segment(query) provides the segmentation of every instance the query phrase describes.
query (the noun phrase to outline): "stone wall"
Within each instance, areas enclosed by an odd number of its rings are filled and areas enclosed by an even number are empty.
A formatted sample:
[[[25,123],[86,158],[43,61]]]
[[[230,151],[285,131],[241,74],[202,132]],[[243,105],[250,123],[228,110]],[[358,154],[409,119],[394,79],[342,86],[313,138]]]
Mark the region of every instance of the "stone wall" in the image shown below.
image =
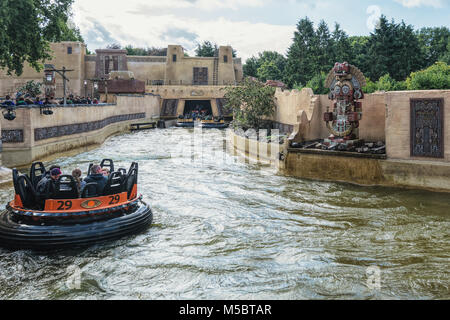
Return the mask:
[[[62,69],[63,66],[74,71],[65,73],[68,79],[67,85],[69,93],[80,94],[84,91],[85,67],[86,46],[82,43],[78,42],[62,42],[60,43],[51,43],[50,48],[52,51],[53,58],[45,63],[54,65],[56,69]],[[5,70],[0,69],[0,96],[11,95],[15,93],[18,87],[20,87],[28,81],[33,80],[38,82],[42,82],[44,77],[44,71],[38,72],[25,63],[23,73],[20,77],[14,75],[8,76]],[[56,77],[56,94],[59,98],[63,96],[63,81],[61,76],[57,74]],[[71,54],[68,47],[72,48]]]
[[[328,137],[329,132],[323,119],[323,113],[327,111],[327,107],[331,108],[332,102],[327,95],[314,95],[312,89],[308,88],[304,88],[300,91],[296,90],[283,90],[277,87],[275,96],[276,100],[276,109],[272,121],[290,126],[295,136],[294,141],[305,141],[319,139]],[[363,116],[360,125],[360,138],[369,141],[385,141],[385,93],[367,94],[362,101]]]
[[[151,119],[160,115],[160,105],[158,96],[150,95],[120,95],[115,97],[116,104],[102,105],[67,106],[68,107],[57,106],[53,107],[53,115],[42,115],[38,106],[20,107],[16,110],[17,118],[13,121],[1,120],[3,147],[3,165],[10,167],[27,165],[34,161],[63,152],[75,150],[86,146],[100,144],[111,135],[128,130],[131,123],[151,120]]]

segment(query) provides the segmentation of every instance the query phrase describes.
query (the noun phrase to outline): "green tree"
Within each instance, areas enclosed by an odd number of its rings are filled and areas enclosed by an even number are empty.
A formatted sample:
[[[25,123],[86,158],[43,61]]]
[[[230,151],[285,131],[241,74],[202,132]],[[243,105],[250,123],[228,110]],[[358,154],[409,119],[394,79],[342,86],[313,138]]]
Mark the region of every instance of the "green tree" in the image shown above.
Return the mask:
[[[350,63],[353,57],[352,56],[351,43],[349,37],[344,30],[341,29],[339,24],[335,22],[335,28],[332,34],[333,53],[332,58],[330,69],[334,64],[336,62],[342,62],[346,61]]]
[[[293,42],[288,49],[287,55],[287,59],[284,82],[291,88],[294,84],[305,84],[317,71],[315,68],[315,64],[317,49],[317,39],[312,21],[307,16],[298,22],[296,30],[294,34]]]
[[[331,35],[327,24],[322,20],[319,24],[316,32],[317,38],[317,47],[315,48],[316,52],[315,56],[316,60],[314,63],[316,67],[316,72],[328,72],[334,64],[333,59],[334,61],[334,42]]]
[[[261,66],[257,69],[257,75],[258,79],[262,81],[271,80],[281,80],[283,76],[283,75],[282,71],[278,68],[274,61],[264,61]]]
[[[424,59],[423,64],[424,68],[428,67],[432,65],[448,52],[448,45],[450,42],[450,32],[449,28],[445,27],[435,27],[433,28],[427,27],[423,28],[416,32],[421,48]]]
[[[327,73],[323,72],[319,73],[321,74],[317,74],[311,79],[307,82],[305,87],[311,88],[315,94],[328,94],[329,92],[329,88],[325,87],[325,82],[327,77]]]
[[[67,27],[68,18],[70,14],[70,10],[73,0],[1,0],[0,5],[0,67],[7,70],[8,74],[16,73],[19,77],[22,74],[24,62],[28,62],[32,67],[38,71],[42,70],[42,63],[46,60],[51,58],[49,43],[51,41],[62,41],[68,32]]]
[[[197,48],[195,49],[195,53],[197,57],[214,57],[218,51],[218,45],[209,41],[204,41],[204,42],[200,44],[200,43],[197,44]]]
[[[132,45],[128,45],[123,48],[127,51],[127,55],[132,56],[167,56],[167,48],[151,47],[143,48],[137,47],[133,47]]]
[[[233,109],[234,121],[240,126],[248,128],[260,129],[266,118],[273,115],[275,108],[274,93],[275,95],[275,88],[265,85],[258,81],[253,81],[245,79],[241,86],[230,86],[225,89],[225,99],[227,99],[227,103],[226,107]]]
[[[358,67],[364,74],[368,74],[368,50],[369,36],[353,36],[348,39],[350,46],[350,57],[348,60],[348,62]]]
[[[407,90],[418,90],[441,89],[450,89],[450,66],[443,62],[436,62],[435,64],[427,68],[427,69],[411,73],[411,74],[406,80]]]
[[[253,56],[247,60],[243,67],[244,72],[244,76],[248,76],[255,77],[265,82],[267,79],[274,80],[282,80],[284,76],[284,72],[286,64],[286,58],[281,54],[275,51],[264,51],[259,53],[258,52],[258,57]]]
[[[367,56],[368,66],[366,72],[369,77],[373,79],[379,79],[381,76],[389,73],[393,78],[399,81],[405,79],[412,71],[419,70],[423,60],[418,40],[411,25],[406,25],[402,20],[402,24],[395,24],[393,19],[390,23],[383,14],[380,19],[379,27],[375,29],[375,33],[371,33],[368,44],[368,52]]]
[[[24,95],[28,95],[32,97],[35,97],[41,94],[42,93],[41,90],[42,83],[38,82],[34,82],[34,80],[30,80],[32,81],[28,81],[24,86],[20,87],[17,91],[22,93]]]
[[[447,51],[440,57],[439,61],[445,62],[446,64],[450,65],[450,38],[447,46]]]
[[[257,71],[260,66],[260,63],[258,58],[253,56],[249,58],[248,58],[243,66],[243,69],[244,77],[257,77]]]

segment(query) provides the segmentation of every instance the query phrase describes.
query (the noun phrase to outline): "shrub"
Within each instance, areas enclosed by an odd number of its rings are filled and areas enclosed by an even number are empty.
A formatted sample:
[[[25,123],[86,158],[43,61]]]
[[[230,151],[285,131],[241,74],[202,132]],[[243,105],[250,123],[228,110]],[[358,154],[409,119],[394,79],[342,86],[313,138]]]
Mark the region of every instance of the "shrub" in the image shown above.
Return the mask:
[[[268,117],[272,116],[276,107],[274,98],[275,88],[269,86],[265,86],[262,82],[245,79],[241,86],[231,86],[226,88],[225,98],[227,99],[227,108],[232,108],[234,115],[234,121],[240,126],[248,128],[260,129],[265,123]]]
[[[411,73],[409,77],[407,78],[406,83],[408,90],[417,90],[440,89],[450,89],[450,66],[443,62],[436,62],[435,64],[424,70],[419,71]]]

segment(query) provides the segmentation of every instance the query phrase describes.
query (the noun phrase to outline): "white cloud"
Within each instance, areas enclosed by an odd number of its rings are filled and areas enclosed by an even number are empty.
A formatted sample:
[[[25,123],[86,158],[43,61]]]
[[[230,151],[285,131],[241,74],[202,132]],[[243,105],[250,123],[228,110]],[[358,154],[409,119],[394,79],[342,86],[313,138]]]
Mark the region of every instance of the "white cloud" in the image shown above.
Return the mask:
[[[405,7],[409,8],[425,6],[429,6],[437,8],[442,8],[443,6],[442,0],[394,0],[397,2],[401,4]]]
[[[180,11],[168,10],[164,6],[169,3],[173,5],[177,3],[183,8],[187,9],[194,5],[194,9],[205,10],[215,10],[219,7],[234,10],[240,6],[258,6],[263,4],[264,0],[252,0],[248,1],[232,0],[199,0],[195,1],[179,0],[154,1],[132,0],[123,1],[91,0],[76,0],[73,9],[75,21],[87,43],[90,51],[104,47],[112,41],[117,42],[122,45],[165,47],[170,44],[178,44],[183,45],[190,55],[194,54],[193,50],[197,42],[208,40],[215,42],[219,45],[230,45],[237,50],[239,56],[244,60],[264,50],[274,50],[284,54],[291,43],[295,26],[289,26],[273,25],[265,23],[251,23],[247,21],[232,21],[224,17],[212,19],[205,14],[205,18],[194,18],[188,15],[176,14]]]
[[[370,15],[369,16],[366,21],[367,28],[372,31],[378,26],[380,20],[381,14],[381,9],[379,6],[375,5],[371,5],[367,8],[366,13]]]

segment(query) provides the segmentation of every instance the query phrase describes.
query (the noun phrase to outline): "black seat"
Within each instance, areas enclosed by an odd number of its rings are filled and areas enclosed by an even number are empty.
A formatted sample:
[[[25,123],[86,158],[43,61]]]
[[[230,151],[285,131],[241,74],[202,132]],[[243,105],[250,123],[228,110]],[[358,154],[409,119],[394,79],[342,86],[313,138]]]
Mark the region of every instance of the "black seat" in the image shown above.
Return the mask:
[[[52,196],[53,199],[75,199],[79,197],[79,194],[77,184],[73,176],[69,175],[61,175],[55,183],[55,188],[54,193]]]
[[[138,172],[138,163],[136,162],[132,162],[132,163],[128,171],[128,176],[133,169],[137,170],[136,171],[136,175]]]
[[[12,170],[13,181],[14,189],[16,194],[19,194],[18,183],[17,185],[18,181],[19,173],[17,169],[15,168],[13,169]]]
[[[93,165],[93,163],[90,163],[88,168],[87,175],[91,174],[91,169]]]
[[[119,172],[121,173],[121,176],[122,180],[121,182],[122,184],[125,180],[127,176],[127,170],[124,168],[119,168],[118,171]]]
[[[29,176],[34,188],[36,188],[39,182],[45,175],[46,171],[44,166],[42,162],[37,162],[33,163],[30,169],[30,176]]]
[[[19,196],[21,200],[24,207],[30,209],[35,209],[38,203],[37,202],[37,194],[30,180],[27,175],[22,174],[16,178],[15,187],[16,188],[17,188],[16,192]]]
[[[123,190],[127,192],[127,196],[129,200],[133,189],[134,185],[137,184],[137,179],[138,173],[137,168],[132,168],[128,174],[127,175],[126,179],[123,183]]]
[[[108,195],[117,194],[123,192],[124,188],[123,181],[123,177],[121,172],[111,172],[109,176],[103,192],[103,195]]]
[[[95,197],[99,196],[98,192],[97,183],[95,182],[89,182],[91,183],[87,183],[84,187],[81,194],[81,198],[88,198]]]
[[[114,171],[114,164],[112,159],[103,159],[100,164],[100,166],[101,168],[108,167],[111,173],[112,172]]]

